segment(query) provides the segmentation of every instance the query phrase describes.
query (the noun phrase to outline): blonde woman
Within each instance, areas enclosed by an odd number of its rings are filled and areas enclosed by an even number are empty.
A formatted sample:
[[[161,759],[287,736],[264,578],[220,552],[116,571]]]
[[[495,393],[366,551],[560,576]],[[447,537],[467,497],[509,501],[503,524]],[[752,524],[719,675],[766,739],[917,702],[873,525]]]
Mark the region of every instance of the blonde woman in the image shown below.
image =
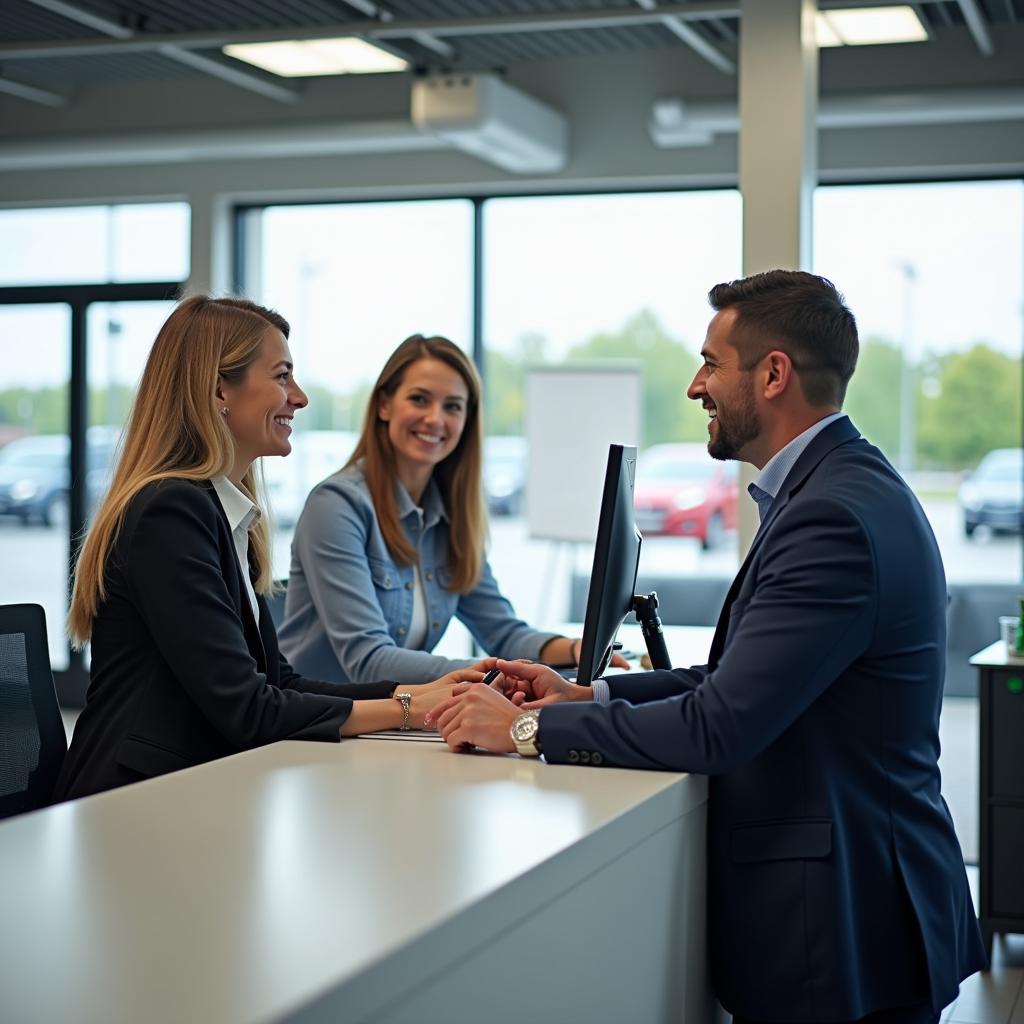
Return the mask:
[[[453,660],[431,653],[453,616],[462,621],[489,655],[543,661],[558,665],[576,665],[580,641],[532,628],[518,618],[497,585],[485,558],[486,518],[482,486],[482,436],[479,377],[469,358],[447,338],[415,335],[405,340],[388,359],[372,391],[358,444],[347,465],[312,491],[296,528],[281,640],[282,648],[301,672],[342,682],[363,678],[388,678],[414,684],[471,664],[470,660]]]
[[[92,642],[91,683],[55,793],[56,801],[81,796],[190,766],[281,739],[338,740],[345,735],[422,723],[424,713],[449,692],[454,681],[480,679],[479,672],[457,672],[431,686],[412,687],[412,701],[391,699],[394,681],[347,686],[313,682],[295,673],[281,654],[263,595],[271,589],[270,536],[258,504],[257,459],[289,454],[292,417],[308,403],[292,374],[287,322],[278,314],[246,300],[196,297],[181,302],[160,330],[146,364],[126,431],[113,482],[84,544],[77,566],[68,627],[75,645]]]

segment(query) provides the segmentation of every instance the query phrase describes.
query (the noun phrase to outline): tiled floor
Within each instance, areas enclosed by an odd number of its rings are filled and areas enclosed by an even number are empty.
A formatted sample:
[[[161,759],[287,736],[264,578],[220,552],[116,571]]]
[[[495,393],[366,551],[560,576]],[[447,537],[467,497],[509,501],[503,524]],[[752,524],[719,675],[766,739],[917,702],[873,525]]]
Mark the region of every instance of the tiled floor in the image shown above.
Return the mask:
[[[973,975],[962,984],[959,996],[942,1014],[941,1020],[950,1024],[1024,1024],[1024,935],[995,936],[991,970]],[[968,876],[977,906],[977,867],[968,867]]]

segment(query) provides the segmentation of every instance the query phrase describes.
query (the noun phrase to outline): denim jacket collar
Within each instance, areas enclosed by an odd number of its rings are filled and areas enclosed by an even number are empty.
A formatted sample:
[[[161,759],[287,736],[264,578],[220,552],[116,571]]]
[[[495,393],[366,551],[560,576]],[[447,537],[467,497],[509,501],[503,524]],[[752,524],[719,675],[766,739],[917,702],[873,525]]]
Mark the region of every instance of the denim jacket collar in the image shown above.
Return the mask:
[[[441,521],[448,522],[448,516],[439,487],[432,476],[422,498],[423,522],[424,528],[429,528]],[[400,481],[396,479],[395,492],[399,520],[405,521],[408,517],[418,515],[419,509]]]

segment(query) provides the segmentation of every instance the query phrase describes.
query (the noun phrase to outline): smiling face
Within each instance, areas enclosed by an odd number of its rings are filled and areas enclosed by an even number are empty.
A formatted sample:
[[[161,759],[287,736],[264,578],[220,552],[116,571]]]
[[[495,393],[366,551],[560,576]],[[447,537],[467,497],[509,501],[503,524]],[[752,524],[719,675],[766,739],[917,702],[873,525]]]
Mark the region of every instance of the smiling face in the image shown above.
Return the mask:
[[[709,431],[708,452],[714,458],[721,460],[734,459],[751,462],[749,447],[763,431],[754,393],[754,371],[742,369],[740,354],[728,339],[736,317],[736,310],[728,308],[717,313],[710,323],[701,353],[704,362],[687,391],[688,398],[700,402],[709,414]]]
[[[399,478],[414,499],[418,501],[435,467],[456,449],[466,424],[469,392],[466,382],[458,371],[444,361],[430,357],[423,357],[410,364],[392,395],[381,395],[378,406],[378,417],[387,424],[388,438],[394,454]]]
[[[225,420],[235,440],[236,458],[231,478],[237,482],[255,459],[265,455],[286,455],[290,453],[291,422],[296,410],[307,406],[308,399],[292,377],[292,359],[286,339],[278,329],[269,326],[258,354],[239,381],[231,382],[221,378],[218,383],[217,396],[228,410]]]

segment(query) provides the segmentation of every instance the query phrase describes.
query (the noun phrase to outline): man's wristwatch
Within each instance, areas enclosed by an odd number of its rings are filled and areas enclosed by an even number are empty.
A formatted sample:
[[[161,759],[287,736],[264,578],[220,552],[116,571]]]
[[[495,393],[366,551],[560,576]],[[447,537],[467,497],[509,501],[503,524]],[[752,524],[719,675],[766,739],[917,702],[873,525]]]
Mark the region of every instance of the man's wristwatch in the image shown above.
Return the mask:
[[[542,753],[539,741],[539,710],[530,710],[520,714],[513,720],[510,730],[511,739],[519,755],[527,757],[535,757]]]
[[[401,702],[403,711],[403,721],[400,727],[400,731],[410,731],[410,712],[412,697],[412,693],[405,691],[397,691],[393,694],[393,698]]]

